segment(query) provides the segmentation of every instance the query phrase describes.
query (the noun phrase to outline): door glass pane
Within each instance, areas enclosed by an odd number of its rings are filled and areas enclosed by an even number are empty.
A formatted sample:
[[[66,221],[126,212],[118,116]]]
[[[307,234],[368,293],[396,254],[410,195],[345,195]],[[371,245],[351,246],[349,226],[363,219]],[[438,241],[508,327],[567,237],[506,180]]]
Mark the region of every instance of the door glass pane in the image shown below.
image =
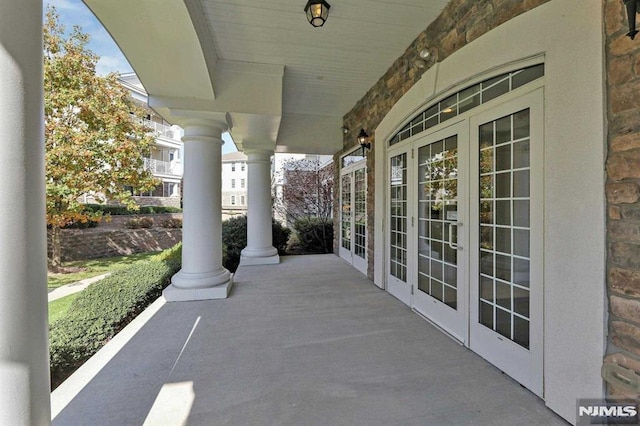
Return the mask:
[[[419,290],[446,304],[453,309],[457,309],[457,252],[455,248],[457,240],[456,228],[458,205],[458,162],[457,135],[419,148],[418,153],[418,186],[419,190],[418,239],[418,262]]]
[[[529,288],[530,264],[529,260],[530,246],[530,162],[529,153],[530,135],[529,110],[527,109],[480,126],[478,130],[480,139],[479,151],[480,237],[479,315],[478,322],[528,349],[529,345]]]
[[[407,236],[407,154],[405,153],[391,158],[390,170],[390,271],[391,275],[406,283],[407,269],[406,264]]]
[[[341,187],[341,244],[344,249],[351,250],[351,175],[350,174],[342,176]]]
[[[364,259],[365,258],[366,242],[366,197],[365,168],[354,171],[354,222],[354,235],[355,239],[354,244],[354,254]]]

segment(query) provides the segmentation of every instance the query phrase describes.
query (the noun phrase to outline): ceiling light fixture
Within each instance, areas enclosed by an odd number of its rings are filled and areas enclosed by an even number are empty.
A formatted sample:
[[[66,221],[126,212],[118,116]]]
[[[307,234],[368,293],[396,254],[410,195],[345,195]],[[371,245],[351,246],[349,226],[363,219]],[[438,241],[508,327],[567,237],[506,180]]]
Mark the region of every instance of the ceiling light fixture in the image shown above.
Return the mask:
[[[432,58],[433,60],[434,55],[431,50],[427,49],[428,48],[424,48],[420,50],[419,51],[419,59],[416,59],[413,63],[417,68],[422,69],[426,68],[428,66],[433,64]]]
[[[307,17],[308,22],[314,27],[322,27],[325,23],[328,17],[330,6],[325,0],[309,0],[306,5],[304,9]]]

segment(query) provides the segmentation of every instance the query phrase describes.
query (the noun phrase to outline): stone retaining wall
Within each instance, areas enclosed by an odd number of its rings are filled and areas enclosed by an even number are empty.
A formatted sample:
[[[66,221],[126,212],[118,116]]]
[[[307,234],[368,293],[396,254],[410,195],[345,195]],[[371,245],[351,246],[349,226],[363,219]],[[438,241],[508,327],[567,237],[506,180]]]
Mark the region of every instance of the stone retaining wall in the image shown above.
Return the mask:
[[[182,229],[164,228],[160,226],[164,220],[173,217],[182,218],[182,214],[158,214],[156,215],[134,215],[112,216],[111,222],[100,223],[98,227],[81,230],[77,229],[66,229],[61,231],[61,256],[63,261],[67,261],[108,257],[137,253],[163,250],[171,247],[182,240]],[[154,227],[147,229],[124,229],[124,222],[135,217],[154,217]],[[51,236],[48,232],[48,254],[51,255]]]

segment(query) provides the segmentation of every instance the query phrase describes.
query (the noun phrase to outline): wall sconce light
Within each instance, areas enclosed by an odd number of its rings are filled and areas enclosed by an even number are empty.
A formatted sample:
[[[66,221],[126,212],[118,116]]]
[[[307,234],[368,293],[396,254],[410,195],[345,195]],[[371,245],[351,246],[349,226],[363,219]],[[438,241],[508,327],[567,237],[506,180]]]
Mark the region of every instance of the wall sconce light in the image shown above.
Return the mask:
[[[357,140],[360,145],[362,149],[362,156],[365,157],[366,155],[365,149],[371,149],[371,143],[369,140],[369,136],[365,131],[364,129],[361,129],[357,137]]]
[[[349,128],[345,126],[344,126],[342,127],[341,128],[341,129],[343,133],[343,134],[347,134],[349,132]]]
[[[636,29],[636,15],[640,10],[640,0],[624,0],[627,12],[629,31],[626,35],[633,40],[638,32]]]
[[[325,23],[328,17],[330,6],[325,0],[309,0],[306,5],[304,9],[309,23],[314,27],[322,27]]]

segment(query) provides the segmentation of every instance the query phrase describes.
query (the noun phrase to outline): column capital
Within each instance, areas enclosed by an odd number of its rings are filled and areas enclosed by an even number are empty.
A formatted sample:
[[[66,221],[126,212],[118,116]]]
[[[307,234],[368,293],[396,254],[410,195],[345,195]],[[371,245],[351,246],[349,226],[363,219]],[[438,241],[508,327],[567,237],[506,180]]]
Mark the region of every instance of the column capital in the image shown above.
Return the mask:
[[[232,126],[231,116],[227,113],[178,109],[170,109],[172,120],[178,125],[183,128],[187,137],[192,136],[213,136],[219,138],[223,132],[230,130]]]
[[[270,161],[271,156],[274,154],[274,150],[264,149],[248,149],[243,151],[247,156],[247,162],[249,163],[266,162]]]

